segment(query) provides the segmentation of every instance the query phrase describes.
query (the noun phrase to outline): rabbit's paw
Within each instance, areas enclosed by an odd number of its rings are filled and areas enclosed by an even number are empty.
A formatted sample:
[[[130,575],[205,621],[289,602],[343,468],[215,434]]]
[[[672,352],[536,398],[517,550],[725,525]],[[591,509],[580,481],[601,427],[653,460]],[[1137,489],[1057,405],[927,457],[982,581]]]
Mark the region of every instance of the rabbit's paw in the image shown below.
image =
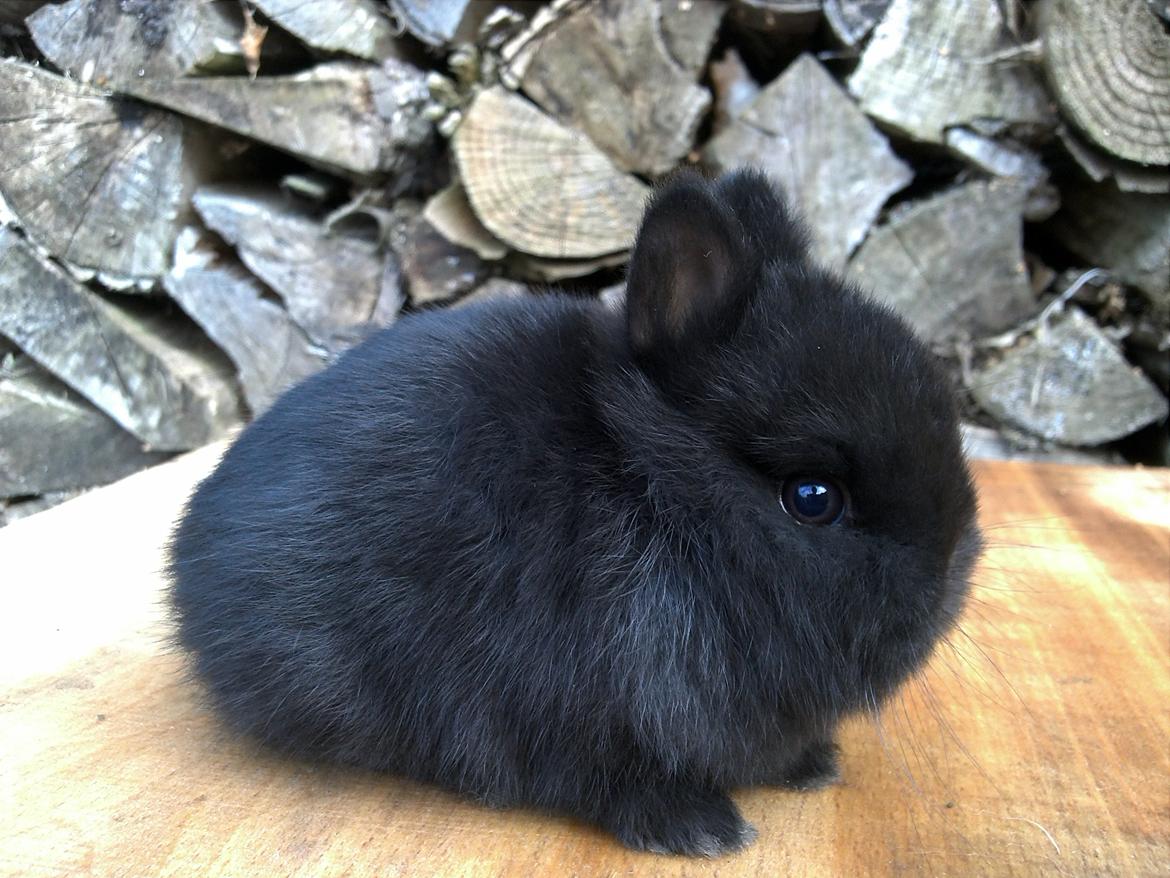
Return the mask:
[[[728,796],[720,791],[680,785],[628,789],[612,799],[602,821],[622,843],[633,849],[657,853],[696,855],[712,858],[736,851],[750,844],[756,838],[756,829],[746,822]]]
[[[813,741],[785,771],[782,780],[783,785],[795,789],[805,791],[820,789],[837,782],[840,778],[836,745],[829,741]]]

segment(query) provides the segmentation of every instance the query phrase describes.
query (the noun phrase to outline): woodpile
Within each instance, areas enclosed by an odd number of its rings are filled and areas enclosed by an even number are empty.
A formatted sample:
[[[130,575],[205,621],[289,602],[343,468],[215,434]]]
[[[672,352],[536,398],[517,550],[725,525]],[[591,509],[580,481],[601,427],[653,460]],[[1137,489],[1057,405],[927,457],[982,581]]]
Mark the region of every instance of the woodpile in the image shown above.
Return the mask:
[[[537,296],[555,282],[620,308],[622,271],[643,204],[654,183],[683,164],[714,172],[744,165],[760,166],[781,183],[809,221],[816,255],[907,316],[951,367],[963,393],[973,447],[982,453],[1170,464],[1166,427],[1170,357],[1170,8],[1157,0],[735,0],[320,0],[12,0],[0,5],[0,523],[219,437],[262,411],[284,390],[405,312],[507,296]]]

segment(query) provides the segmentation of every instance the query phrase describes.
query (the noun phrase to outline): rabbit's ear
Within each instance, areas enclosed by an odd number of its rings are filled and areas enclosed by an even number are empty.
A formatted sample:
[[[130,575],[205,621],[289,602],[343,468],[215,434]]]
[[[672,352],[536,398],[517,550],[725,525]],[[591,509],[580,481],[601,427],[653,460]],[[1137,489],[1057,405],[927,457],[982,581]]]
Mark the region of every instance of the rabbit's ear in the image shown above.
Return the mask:
[[[719,199],[731,209],[743,228],[752,248],[776,260],[798,262],[807,258],[809,247],[808,233],[801,222],[794,216],[781,193],[765,174],[757,170],[741,169],[720,178],[715,187]]]
[[[738,321],[747,293],[745,285],[735,281],[742,275],[745,245],[743,229],[731,209],[717,198],[714,187],[696,174],[680,175],[653,197],[644,217],[631,258],[627,283],[627,324],[632,347],[637,355],[659,360],[684,351],[695,342],[718,335],[722,329]]]

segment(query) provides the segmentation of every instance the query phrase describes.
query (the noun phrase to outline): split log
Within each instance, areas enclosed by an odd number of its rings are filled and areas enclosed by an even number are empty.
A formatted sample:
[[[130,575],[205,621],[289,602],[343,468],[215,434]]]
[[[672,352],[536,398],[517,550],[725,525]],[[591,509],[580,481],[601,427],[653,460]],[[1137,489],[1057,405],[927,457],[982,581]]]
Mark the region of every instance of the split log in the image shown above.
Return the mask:
[[[1000,358],[976,370],[971,391],[981,406],[992,415],[1044,439],[1074,446],[1093,446],[1120,439],[1167,416],[1167,400],[1139,370],[1129,365],[1111,340],[1090,319],[1074,308],[1051,323],[1042,320],[1033,334],[1022,336],[1018,344]]]
[[[174,116],[118,100],[39,68],[0,59],[0,191],[22,227],[36,243],[86,276],[97,273],[104,283],[115,288],[150,287],[169,265],[171,249],[185,212],[193,171],[184,145],[182,123]]]
[[[1054,125],[1054,115],[1039,76],[1027,62],[1014,57],[1020,48],[1007,34],[999,0],[893,0],[862,55],[860,64],[849,80],[850,91],[858,97],[866,113],[916,139],[941,144],[946,128],[958,125],[972,125],[978,120],[992,120],[1004,127],[1046,131]]]
[[[451,42],[457,31],[469,4],[469,0],[389,0],[392,12],[406,30],[421,41],[431,46],[440,47]]]
[[[262,188],[238,185],[216,185],[199,188],[192,201],[203,222],[235,248],[244,264],[280,296],[293,320],[318,344],[333,352],[352,346],[372,330],[372,317],[381,296],[384,262],[388,257],[375,243],[339,233],[331,233],[323,223],[297,209],[286,198]]]
[[[962,423],[961,428],[964,452],[968,458],[981,459],[1031,461],[1085,465],[1116,465],[1125,463],[1118,453],[1104,450],[1085,450],[1055,445],[1011,428],[1001,430],[967,423]]]
[[[17,358],[0,369],[0,498],[27,496],[79,489],[107,483],[166,459],[167,455],[147,452],[136,438],[26,358]]]
[[[397,36],[395,27],[384,13],[385,7],[373,0],[315,0],[311,3],[301,0],[252,0],[255,6],[277,25],[291,33],[307,45],[323,51],[343,53],[368,60],[379,61],[396,56]]]
[[[984,172],[999,178],[1016,182],[1028,192],[1023,215],[1028,221],[1041,221],[1051,216],[1060,207],[1059,192],[1050,184],[1048,169],[1037,153],[1017,143],[984,136],[964,126],[947,129],[944,140],[950,150]]]
[[[719,172],[743,165],[757,166],[778,180],[811,225],[815,257],[827,264],[840,267],[863,239],[889,196],[911,182],[913,172],[892,153],[885,138],[880,134],[812,55],[801,55],[781,76],[769,84],[733,124],[704,147],[703,160]]]
[[[1136,192],[1150,194],[1170,194],[1170,167],[1149,167],[1119,159],[1107,152],[1097,149],[1066,127],[1060,126],[1058,136],[1067,153],[1072,157],[1089,178],[1098,183],[1112,180],[1121,192]]]
[[[617,170],[586,136],[557,122],[520,97],[498,86],[479,93],[455,135],[453,144],[463,184],[479,218],[494,235],[512,247],[534,255],[561,258],[590,258],[630,248],[649,189],[635,178]]]
[[[141,77],[182,77],[198,70],[243,71],[243,55],[239,45],[243,24],[238,5],[217,2],[194,2],[166,3],[153,0],[70,0],[59,5],[46,5],[28,19],[27,25],[38,48],[54,65],[82,83],[114,88]]]
[[[751,75],[739,54],[734,48],[729,48],[722,58],[710,64],[710,74],[714,95],[714,107],[712,127],[713,134],[718,134],[728,127],[748,107],[755,101],[761,90],[758,84]]]
[[[325,364],[326,352],[313,346],[305,334],[280,306],[266,297],[263,285],[230,257],[218,252],[210,241],[192,227],[181,232],[177,242],[174,268],[163,280],[165,290],[231,359],[237,367],[244,396],[253,415],[264,413],[283,390],[320,369]]]
[[[489,267],[472,251],[453,243],[437,231],[425,217],[420,215],[407,225],[395,243],[410,302],[416,307],[452,301],[469,292],[481,284],[489,274]]]
[[[1027,278],[1021,246],[1021,216],[1025,194],[1018,185],[994,181],[965,184],[923,202],[914,203],[896,211],[886,224],[873,230],[849,264],[849,276],[880,299],[894,306],[926,339],[945,343],[965,334],[976,336],[1006,330],[1033,312],[1035,305]]]
[[[421,115],[430,97],[422,72],[403,62],[390,58],[380,66],[334,61],[295,75],[263,77],[252,81],[245,77],[219,77],[176,79],[140,79],[122,88],[131,95],[282,149],[307,161],[339,173],[363,177],[383,174],[412,175],[433,147],[433,126]]]
[[[622,169],[656,175],[669,171],[691,150],[697,129],[710,103],[710,92],[696,83],[697,74],[692,55],[687,69],[672,56],[664,30],[662,0],[616,0],[605,4],[563,5],[561,17],[548,25],[533,23],[538,32],[528,32],[517,39],[523,48],[509,63],[510,73],[533,100],[561,123],[585,134]],[[688,49],[705,60],[715,33],[709,15],[698,22],[708,27],[705,44]],[[678,5],[673,20],[680,21],[683,15],[697,16],[707,8],[695,2],[683,13]]]
[[[192,327],[184,334],[182,326],[172,323],[164,326],[147,315],[115,306],[83,287],[34,251],[15,231],[0,228],[0,331],[43,367],[95,405],[154,451],[181,450],[197,447],[219,437],[239,422],[238,401],[233,390],[231,363]]]
[[[663,41],[670,56],[692,81],[698,80],[702,75],[726,9],[725,3],[720,0],[659,0]]]
[[[522,253],[513,253],[508,256],[507,264],[509,273],[528,281],[543,283],[557,283],[564,280],[582,278],[604,270],[617,267],[627,263],[628,253],[624,251],[590,259],[554,259],[532,256]]]
[[[1123,159],[1148,164],[1170,165],[1170,44],[1170,33],[1147,3],[1136,0],[1056,0],[1045,5],[1042,18],[1045,66],[1053,93],[1066,116],[1096,144]]]
[[[833,32],[844,45],[850,48],[858,47],[873,30],[884,15],[892,0],[824,0],[824,14]]]
[[[453,244],[472,251],[483,260],[499,260],[507,254],[509,248],[491,233],[480,221],[473,209],[461,184],[456,181],[428,200],[422,214],[429,224]]]
[[[1170,195],[1149,195],[1122,193],[1112,184],[1081,183],[1068,185],[1062,190],[1063,208],[1053,219],[1051,227],[1056,235],[1071,251],[1143,291],[1163,320],[1170,320]]]

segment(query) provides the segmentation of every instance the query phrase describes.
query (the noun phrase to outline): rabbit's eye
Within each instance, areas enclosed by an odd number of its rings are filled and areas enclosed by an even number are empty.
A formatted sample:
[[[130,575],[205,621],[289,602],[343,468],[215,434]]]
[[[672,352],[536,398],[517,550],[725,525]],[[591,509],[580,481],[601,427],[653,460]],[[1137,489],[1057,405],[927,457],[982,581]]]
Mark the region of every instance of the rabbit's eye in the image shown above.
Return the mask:
[[[832,479],[816,476],[798,476],[788,478],[783,484],[781,492],[781,505],[787,513],[801,523],[817,525],[830,525],[838,523],[843,518],[846,507],[846,498],[844,490]]]

